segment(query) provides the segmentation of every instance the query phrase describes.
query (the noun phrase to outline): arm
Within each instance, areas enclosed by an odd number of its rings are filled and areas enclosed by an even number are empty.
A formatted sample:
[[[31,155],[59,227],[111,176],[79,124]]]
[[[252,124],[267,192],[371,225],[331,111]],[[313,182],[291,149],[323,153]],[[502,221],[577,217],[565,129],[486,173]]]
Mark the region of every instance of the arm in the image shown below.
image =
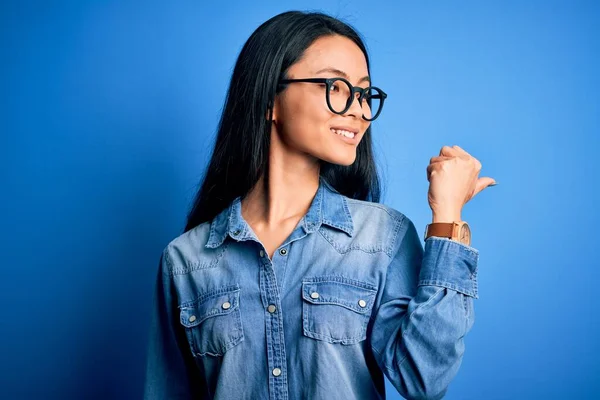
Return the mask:
[[[478,298],[476,278],[478,258],[478,250],[452,240],[434,237],[427,239],[424,250],[414,225],[411,220],[403,215],[393,258],[388,267],[385,285],[379,307],[374,312],[372,333],[370,337],[372,350],[379,366],[400,394],[408,399],[440,399],[446,394],[449,384],[458,372],[464,352],[464,337],[471,328],[474,321],[473,299]]]
[[[198,374],[198,369],[189,348],[184,329],[180,323],[175,290],[171,276],[169,275],[170,263],[167,248],[161,255],[155,287],[151,326],[149,336],[144,393],[144,400],[183,399],[201,399],[206,397],[206,389],[203,385],[203,377]]]

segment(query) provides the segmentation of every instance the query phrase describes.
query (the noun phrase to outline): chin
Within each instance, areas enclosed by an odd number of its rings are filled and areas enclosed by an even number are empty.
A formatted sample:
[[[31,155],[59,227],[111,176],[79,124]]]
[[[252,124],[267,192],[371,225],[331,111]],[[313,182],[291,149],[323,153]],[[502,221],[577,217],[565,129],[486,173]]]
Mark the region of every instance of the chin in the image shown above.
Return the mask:
[[[344,166],[349,166],[353,164],[355,162],[356,158],[356,152],[352,152],[352,154],[348,154],[348,156],[346,157],[341,157],[338,153],[334,156],[320,158],[324,161],[328,162],[332,164]]]

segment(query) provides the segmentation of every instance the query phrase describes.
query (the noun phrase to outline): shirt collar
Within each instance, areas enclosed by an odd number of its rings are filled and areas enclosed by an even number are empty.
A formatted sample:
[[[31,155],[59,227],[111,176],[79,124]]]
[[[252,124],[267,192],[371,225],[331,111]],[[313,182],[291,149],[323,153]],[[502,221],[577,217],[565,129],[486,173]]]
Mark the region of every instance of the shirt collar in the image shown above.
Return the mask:
[[[324,178],[320,176],[318,189],[309,209],[301,221],[301,225],[307,234],[316,231],[323,224],[340,230],[352,237],[354,228],[346,197],[333,188]],[[237,240],[243,240],[253,237],[249,226],[242,216],[241,211],[241,197],[238,196],[222,211],[213,219],[210,225],[209,237],[205,248],[215,248],[220,246],[228,235]]]

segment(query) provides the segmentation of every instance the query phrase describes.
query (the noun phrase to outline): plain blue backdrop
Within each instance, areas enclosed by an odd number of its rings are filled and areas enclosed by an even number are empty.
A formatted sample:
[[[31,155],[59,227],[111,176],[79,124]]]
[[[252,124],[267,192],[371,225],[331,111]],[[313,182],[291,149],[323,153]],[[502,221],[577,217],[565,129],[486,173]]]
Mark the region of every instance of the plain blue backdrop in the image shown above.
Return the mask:
[[[323,10],[354,25],[363,34],[372,58],[372,80],[390,94],[382,116],[373,124],[374,142],[385,185],[383,202],[407,214],[422,232],[432,216],[427,201],[426,166],[443,145],[459,145],[483,162],[481,174],[499,181],[467,203],[462,213],[473,229],[473,246],[480,250],[479,298],[475,303],[475,325],[467,337],[463,363],[448,392],[447,399],[599,399],[600,314],[597,288],[600,277],[598,255],[598,161],[600,117],[600,6],[590,1],[389,1],[137,2],[119,1],[2,2],[0,6],[0,128],[1,238],[0,399],[133,399],[141,396],[152,293],[161,250],[184,229],[185,217],[208,158],[234,63],[245,40],[263,21],[289,9]],[[388,399],[401,398],[387,381]]]

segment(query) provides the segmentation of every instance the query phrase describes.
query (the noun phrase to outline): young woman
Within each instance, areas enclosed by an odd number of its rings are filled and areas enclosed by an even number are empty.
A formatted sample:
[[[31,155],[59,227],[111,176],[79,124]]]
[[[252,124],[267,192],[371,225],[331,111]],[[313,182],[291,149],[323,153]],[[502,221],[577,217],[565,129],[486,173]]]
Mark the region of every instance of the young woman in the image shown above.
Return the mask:
[[[490,178],[477,178],[482,165],[458,146],[444,146],[427,168],[432,223],[424,247],[412,221],[402,213],[379,203],[380,187],[371,144],[371,122],[379,116],[387,95],[370,80],[368,52],[356,31],[343,22],[321,13],[285,12],[265,22],[247,39],[235,66],[212,157],[183,234],[167,245],[160,258],[148,355],[145,399],[385,399],[384,375],[408,399],[442,399],[459,368],[464,351],[464,338],[474,322],[473,298],[478,298],[476,281],[478,251],[470,246],[468,226],[460,217],[463,204],[494,181]]]

